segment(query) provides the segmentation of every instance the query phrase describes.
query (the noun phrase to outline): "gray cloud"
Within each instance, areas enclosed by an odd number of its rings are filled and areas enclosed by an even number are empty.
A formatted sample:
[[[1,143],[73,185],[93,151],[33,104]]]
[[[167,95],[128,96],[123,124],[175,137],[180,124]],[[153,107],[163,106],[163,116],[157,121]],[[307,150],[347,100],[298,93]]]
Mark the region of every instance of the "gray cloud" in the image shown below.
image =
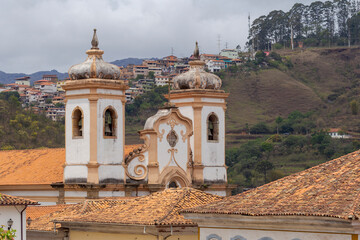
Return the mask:
[[[226,41],[231,49],[239,44],[243,47],[246,41],[248,30],[248,12],[252,19],[276,9],[287,11],[296,2],[310,4],[311,0],[296,1],[292,0],[222,0],[184,0],[180,1],[168,0],[52,0],[2,0],[0,10],[0,28],[1,32],[0,56],[0,70],[8,72],[20,72],[31,73],[36,71],[56,69],[65,72],[72,65],[83,61],[86,57],[85,52],[90,46],[93,28],[97,28],[100,47],[105,51],[104,60],[109,61],[129,57],[161,57],[169,55],[174,47],[174,54],[181,57],[188,56],[192,53],[195,40],[199,41],[201,52],[214,53],[218,51],[217,35],[221,35],[221,48],[224,48]]]

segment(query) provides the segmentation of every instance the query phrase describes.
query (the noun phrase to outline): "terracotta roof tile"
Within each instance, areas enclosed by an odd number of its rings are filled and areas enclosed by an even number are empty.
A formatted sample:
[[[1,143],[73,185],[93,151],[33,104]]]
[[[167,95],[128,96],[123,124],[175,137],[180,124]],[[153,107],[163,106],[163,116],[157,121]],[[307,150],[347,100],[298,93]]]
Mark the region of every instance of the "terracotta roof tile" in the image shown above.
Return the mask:
[[[202,191],[189,188],[183,188],[181,189],[169,189],[146,196],[133,198],[119,198],[96,200],[87,200],[82,203],[73,205],[69,205],[60,211],[44,215],[34,220],[29,229],[40,231],[51,231],[54,226],[51,220],[57,223],[66,222],[71,222],[86,223],[90,222],[97,223],[127,224],[134,225],[192,225],[197,225],[184,217],[178,213],[183,209],[202,205],[222,199],[222,197],[206,193]]]
[[[30,217],[33,220],[43,216],[55,212],[60,211],[70,205],[62,204],[58,204],[60,205],[41,206],[31,206],[26,209],[26,217]]]
[[[53,148],[51,149],[38,149],[18,150],[0,151],[0,185],[25,184],[50,184],[56,182],[63,182],[63,166],[65,163],[65,148]],[[128,154],[136,148],[140,147],[142,145],[138,144],[136,145],[126,145],[124,155]],[[44,166],[46,166],[46,171],[44,171]]]
[[[0,194],[0,205],[38,205],[38,202],[32,200],[19,197],[7,195],[8,194]]]
[[[360,150],[349,154],[298,173],[291,175],[270,183],[234,196],[228,197],[221,201],[209,204],[200,208],[187,209],[183,212],[200,213],[236,214],[254,216],[269,215],[293,215],[316,216],[323,216],[347,219],[351,217],[359,218],[360,214]]]

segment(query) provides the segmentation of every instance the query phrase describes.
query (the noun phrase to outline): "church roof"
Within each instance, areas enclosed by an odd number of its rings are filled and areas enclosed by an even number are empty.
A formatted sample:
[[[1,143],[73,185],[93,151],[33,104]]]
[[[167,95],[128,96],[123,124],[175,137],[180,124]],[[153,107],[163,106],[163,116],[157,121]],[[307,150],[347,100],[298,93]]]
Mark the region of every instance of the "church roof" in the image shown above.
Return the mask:
[[[53,230],[54,225],[51,221],[58,223],[66,222],[69,223],[73,222],[80,223],[98,223],[136,225],[168,225],[177,226],[181,225],[192,226],[197,226],[192,221],[184,218],[179,212],[183,209],[202,205],[222,199],[222,197],[214,195],[190,188],[183,188],[179,189],[169,189],[151,194],[147,196],[132,198],[117,198],[97,200],[87,200],[81,203],[73,205],[69,205],[61,211],[51,213],[34,220],[30,229],[38,231],[42,230],[49,231]]]
[[[16,150],[0,151],[0,185],[16,185],[39,184],[49,184],[63,181],[63,166],[65,163],[65,148],[51,148],[47,149],[38,149]],[[125,149],[124,156],[130,153],[134,149],[142,146],[138,144],[136,145],[125,145]]]
[[[306,170],[286,177],[240,194],[226,198],[221,201],[209,204],[200,208],[194,208],[183,211],[188,213],[231,214],[254,216],[285,215],[322,216],[346,219],[359,219],[360,213],[360,150]]]
[[[0,193],[0,206],[9,205],[38,205],[38,202],[31,200],[23,198]]]

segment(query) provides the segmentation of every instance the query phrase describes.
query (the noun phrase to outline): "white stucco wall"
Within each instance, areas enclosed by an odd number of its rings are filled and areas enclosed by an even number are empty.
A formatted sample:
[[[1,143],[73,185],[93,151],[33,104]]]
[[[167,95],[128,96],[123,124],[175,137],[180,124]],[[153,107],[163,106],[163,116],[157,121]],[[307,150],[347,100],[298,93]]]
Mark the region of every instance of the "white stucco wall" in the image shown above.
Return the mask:
[[[78,90],[68,90],[66,91],[66,95],[73,95],[84,94],[88,94],[90,93],[90,89],[80,89]]]
[[[340,234],[318,233],[297,232],[277,231],[251,230],[232,229],[209,228],[200,228],[200,240],[236,240],[351,240],[352,236],[349,234]]]
[[[89,103],[88,99],[68,99],[66,106],[66,112],[65,116],[66,124],[66,164],[87,164],[90,159],[90,112]],[[72,133],[72,112],[76,107],[80,107],[83,112],[83,138],[73,138]]]
[[[99,195],[100,199],[102,197],[123,197],[125,196],[125,192],[123,191],[99,191]]]
[[[220,167],[214,166],[210,166],[212,167],[204,167],[204,169],[203,171],[205,180],[214,181],[219,181],[226,182],[227,180],[227,172],[225,167],[221,166]]]
[[[39,202],[41,201],[37,202],[42,206],[50,206],[55,205],[58,203],[56,202]]]
[[[86,182],[88,174],[88,171],[87,166],[73,165],[66,165],[64,169],[64,179],[67,180],[71,179],[75,180],[76,179],[80,179],[85,180],[82,182]]]
[[[16,235],[15,239],[21,239],[21,220],[20,213],[24,208],[26,206],[0,206],[0,225],[4,225],[7,231],[7,221],[11,218],[13,221],[12,229],[16,229]],[[24,211],[23,214],[23,220],[22,218],[23,224],[23,240],[26,240],[26,221],[25,223],[26,215],[26,211]]]
[[[99,177],[99,181],[100,183],[106,181],[104,182],[110,183],[109,180],[112,180],[123,181],[123,180],[125,176],[125,172],[123,166],[119,165],[100,165],[98,169]]]
[[[123,95],[123,91],[121,90],[105,89],[97,89],[97,93],[102,94],[118,95]]]
[[[223,103],[226,101],[224,99],[210,98],[201,98],[202,103],[203,102],[208,102],[219,103]]]
[[[194,101],[194,98],[184,98],[180,99],[171,99],[171,102],[174,103],[190,102],[192,102]]]
[[[150,194],[150,192],[146,191],[139,191],[135,192],[137,191],[132,191],[131,194],[132,197],[138,196],[138,197],[142,196],[146,196]]]
[[[99,164],[121,164],[123,159],[123,114],[123,108],[121,100],[117,99],[98,99],[97,129],[97,133],[98,139],[97,141],[98,145],[97,158]],[[103,125],[104,123],[103,118],[104,110],[111,105],[115,110],[117,115],[116,132],[116,138],[108,139],[104,138],[103,129]],[[103,89],[97,89],[100,90],[105,90]],[[115,89],[111,91],[116,91]]]
[[[33,191],[1,191],[1,193],[16,196],[20,196],[24,197],[29,196],[52,196],[57,197],[59,195],[59,191],[54,189],[54,191],[39,191],[41,190]]]
[[[206,193],[209,193],[214,195],[223,196],[225,197],[226,195],[226,191],[225,190],[221,191],[213,190],[205,190]]]
[[[65,197],[87,197],[87,193],[85,189],[84,191],[65,191]]]

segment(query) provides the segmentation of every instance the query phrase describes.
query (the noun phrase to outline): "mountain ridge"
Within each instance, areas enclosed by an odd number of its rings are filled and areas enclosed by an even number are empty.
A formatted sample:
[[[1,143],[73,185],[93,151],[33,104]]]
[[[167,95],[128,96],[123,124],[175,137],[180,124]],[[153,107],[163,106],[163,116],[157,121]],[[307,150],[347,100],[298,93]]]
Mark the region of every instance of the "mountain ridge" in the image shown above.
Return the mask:
[[[29,76],[30,78],[30,82],[32,83],[38,80],[41,80],[43,75],[57,75],[59,80],[60,79],[64,79],[68,77],[68,73],[63,73],[53,69],[54,70],[46,71],[38,71],[30,74],[20,73],[7,73],[3,71],[0,70],[0,84],[7,84],[14,83],[16,78],[24,77],[25,76]],[[141,65],[144,59],[138,58],[126,58],[124,59],[116,60],[109,63],[119,66],[125,67],[130,64]],[[150,59],[154,59],[156,58],[152,58]]]

